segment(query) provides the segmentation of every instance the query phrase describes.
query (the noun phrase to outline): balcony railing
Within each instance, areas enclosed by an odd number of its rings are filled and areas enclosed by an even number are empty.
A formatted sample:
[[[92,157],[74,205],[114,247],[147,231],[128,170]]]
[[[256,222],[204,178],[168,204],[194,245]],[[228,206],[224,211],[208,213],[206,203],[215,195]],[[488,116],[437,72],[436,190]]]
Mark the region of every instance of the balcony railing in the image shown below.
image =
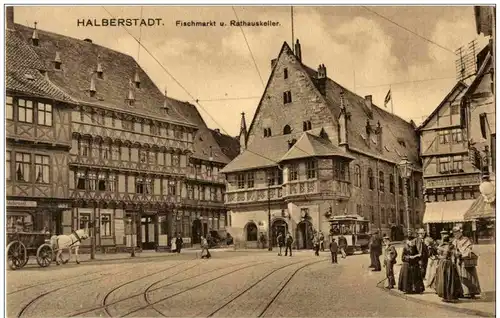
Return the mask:
[[[268,192],[269,194],[269,200],[279,200],[283,198],[283,194],[282,185],[272,186],[270,188],[248,189],[247,191],[241,190],[234,192],[226,193],[225,197],[226,199],[226,203],[229,204],[249,202],[268,202]]]
[[[123,192],[105,191],[91,190],[75,189],[71,189],[71,198],[74,199],[102,200],[105,201],[121,201],[133,203],[181,203],[181,197],[172,195],[150,194],[144,194]]]
[[[285,185],[284,188],[285,196],[290,196],[310,194],[314,194],[319,192],[318,180],[307,180],[305,181],[292,181],[292,182]]]

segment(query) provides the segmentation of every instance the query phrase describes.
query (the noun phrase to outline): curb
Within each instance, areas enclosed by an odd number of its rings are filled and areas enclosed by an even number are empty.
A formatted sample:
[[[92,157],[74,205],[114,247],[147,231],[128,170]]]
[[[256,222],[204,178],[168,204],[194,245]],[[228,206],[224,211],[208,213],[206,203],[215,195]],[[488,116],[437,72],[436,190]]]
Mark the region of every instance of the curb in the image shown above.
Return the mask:
[[[425,300],[407,296],[405,294],[395,290],[387,289],[383,286],[379,285],[386,280],[385,279],[377,284],[377,287],[387,292],[391,295],[399,297],[404,299],[408,301],[413,301],[413,302],[427,305],[451,311],[484,317],[496,317],[496,313],[491,313],[479,310],[464,308],[453,307],[448,305],[442,304],[437,303]]]

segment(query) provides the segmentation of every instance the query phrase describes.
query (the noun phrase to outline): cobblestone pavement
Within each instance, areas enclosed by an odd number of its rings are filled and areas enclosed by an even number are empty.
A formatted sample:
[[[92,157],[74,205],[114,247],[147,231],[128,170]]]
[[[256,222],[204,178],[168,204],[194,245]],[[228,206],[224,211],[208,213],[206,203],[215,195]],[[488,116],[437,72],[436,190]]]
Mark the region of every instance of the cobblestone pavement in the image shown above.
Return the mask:
[[[7,272],[7,317],[64,317],[73,316],[96,317],[164,317],[261,317],[265,316],[286,317],[403,317],[473,317],[464,314],[420,303],[410,302],[385,292],[376,286],[383,278],[384,274],[368,271],[368,255],[356,255],[343,259],[339,258],[339,264],[331,264],[328,253],[321,253],[318,258],[309,251],[294,253],[293,257],[279,257],[273,252],[215,252],[210,260],[195,258],[189,253],[171,257],[144,259],[137,261],[98,262],[40,268],[34,267]]]

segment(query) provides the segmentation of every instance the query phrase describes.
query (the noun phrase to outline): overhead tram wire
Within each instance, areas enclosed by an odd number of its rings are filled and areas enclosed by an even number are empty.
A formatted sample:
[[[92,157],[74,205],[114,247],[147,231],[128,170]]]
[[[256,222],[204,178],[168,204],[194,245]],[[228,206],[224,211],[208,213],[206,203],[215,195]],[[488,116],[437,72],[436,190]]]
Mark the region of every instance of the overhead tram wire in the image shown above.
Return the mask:
[[[262,86],[265,87],[265,85],[263,79],[259,70],[253,54],[250,47],[247,39],[243,29],[240,24],[240,26],[239,26],[249,51],[255,67],[260,79]],[[238,22],[239,23],[240,21],[234,6],[232,6],[232,9],[235,15]]]
[[[390,83],[376,85],[362,86],[356,86],[356,88],[371,88],[389,86],[394,85],[407,84],[425,82],[432,81],[445,80],[452,79],[456,79],[456,77],[443,77],[441,78],[433,78],[418,80],[406,81]]]
[[[399,27],[416,36],[426,41],[439,47],[444,50],[449,52],[456,56],[455,52],[442,45],[431,40],[405,27],[400,24],[381,14],[371,9],[366,6],[362,6],[363,8],[372,13],[389,22]]]
[[[196,103],[212,120],[215,123],[228,135],[230,135],[224,128],[223,126],[219,124],[211,114],[201,105],[183,85],[169,72],[166,68],[154,55],[145,45],[141,42],[124,26],[121,27],[142,47],[175,82],[182,88],[189,97],[193,99]],[[253,151],[247,149],[245,150],[249,152],[259,156],[276,164],[279,166],[279,162],[275,160],[263,155]],[[102,7],[112,18],[116,18],[103,6]],[[311,154],[297,147],[295,147],[310,156],[313,156]]]

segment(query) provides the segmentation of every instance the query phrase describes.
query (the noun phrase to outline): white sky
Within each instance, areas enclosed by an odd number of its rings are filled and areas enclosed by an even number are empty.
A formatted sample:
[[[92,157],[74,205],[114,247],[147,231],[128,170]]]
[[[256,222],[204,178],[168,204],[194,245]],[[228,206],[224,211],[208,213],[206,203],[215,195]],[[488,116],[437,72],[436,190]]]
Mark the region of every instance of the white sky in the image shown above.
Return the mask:
[[[294,20],[295,38],[299,38],[302,45],[302,57],[305,64],[314,68],[324,63],[329,77],[351,90],[362,96],[371,94],[375,103],[381,107],[391,82],[395,113],[408,120],[412,119],[418,124],[438,105],[456,82],[455,54],[420,38],[359,6],[298,7],[294,7]],[[128,27],[129,31],[137,38],[142,34],[142,43],[189,92],[205,109],[198,109],[209,126],[235,136],[239,133],[240,113],[244,110],[249,125],[264,89],[251,57],[240,27],[176,27],[175,20],[196,21],[214,20],[228,22],[236,17],[230,6],[178,7],[144,6],[142,16],[146,18],[162,18],[164,25],[152,27]],[[91,38],[93,42],[131,55],[137,59],[140,46],[122,27],[77,27],[77,19],[99,19],[111,17],[101,6],[84,7],[15,7],[15,22],[31,26],[37,20],[38,28],[77,38]],[[472,6],[396,7],[378,7],[369,8],[412,31],[453,51],[477,38]],[[268,6],[234,7],[240,20],[280,21],[280,27],[247,27],[243,29],[265,84],[270,73],[270,60],[277,57],[283,41],[291,42],[290,7]],[[139,62],[162,91],[166,86],[170,97],[193,102],[190,98],[145,50],[141,48]],[[115,17],[141,18],[141,7],[124,7],[112,6],[107,8]],[[204,101],[208,100],[254,97],[238,100]],[[399,84],[395,83],[433,79],[439,80]],[[483,46],[487,40],[479,36],[479,43]],[[215,118],[215,123],[207,113]]]

